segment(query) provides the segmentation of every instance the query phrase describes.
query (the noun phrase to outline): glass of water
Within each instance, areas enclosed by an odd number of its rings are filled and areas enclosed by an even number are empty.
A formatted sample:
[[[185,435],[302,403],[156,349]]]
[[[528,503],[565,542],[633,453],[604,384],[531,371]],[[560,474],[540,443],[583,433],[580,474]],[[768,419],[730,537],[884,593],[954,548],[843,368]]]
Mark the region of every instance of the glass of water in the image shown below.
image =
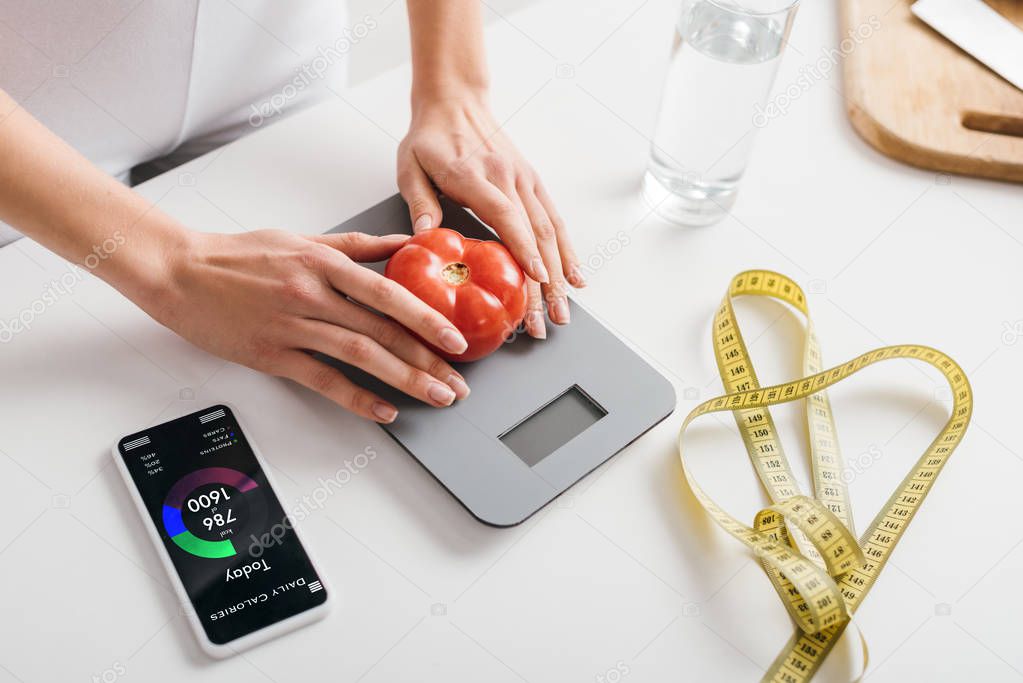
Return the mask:
[[[648,169],[643,182],[643,195],[656,213],[672,222],[688,225],[709,225],[721,219],[734,205],[739,182],[745,169],[756,129],[766,124],[765,107],[798,4],[799,0],[683,0],[678,22]]]

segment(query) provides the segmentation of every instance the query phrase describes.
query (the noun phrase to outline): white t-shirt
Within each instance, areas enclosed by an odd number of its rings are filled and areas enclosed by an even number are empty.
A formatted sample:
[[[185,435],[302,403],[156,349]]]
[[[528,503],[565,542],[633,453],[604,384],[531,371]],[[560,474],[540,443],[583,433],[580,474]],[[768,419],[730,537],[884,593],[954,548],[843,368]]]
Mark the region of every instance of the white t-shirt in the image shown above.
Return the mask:
[[[125,182],[133,166],[154,160],[168,168],[272,122],[284,113],[340,91],[345,81],[347,53],[377,25],[370,15],[351,27],[345,23],[345,0],[107,0],[98,3],[75,0],[0,0],[0,87],[49,128],[107,172]],[[0,222],[0,245],[16,238],[18,234]]]

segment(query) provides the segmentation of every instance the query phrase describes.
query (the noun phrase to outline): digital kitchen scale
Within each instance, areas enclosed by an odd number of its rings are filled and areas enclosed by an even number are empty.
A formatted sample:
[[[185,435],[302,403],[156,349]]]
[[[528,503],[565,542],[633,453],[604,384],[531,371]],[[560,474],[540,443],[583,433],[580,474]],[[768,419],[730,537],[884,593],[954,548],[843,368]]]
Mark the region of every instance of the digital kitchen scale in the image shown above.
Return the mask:
[[[497,527],[519,524],[671,413],[676,405],[673,385],[577,304],[571,301],[571,324],[562,327],[548,323],[548,339],[536,341],[522,332],[492,355],[477,362],[457,365],[472,390],[469,397],[446,408],[435,408],[412,398],[353,367],[333,361],[353,380],[392,402],[400,411],[396,421],[381,427],[410,453],[480,521]],[[408,208],[398,194],[337,226],[329,233],[353,231],[382,235],[412,231]],[[491,240],[496,237],[470,213],[442,197],[443,225],[472,238]],[[370,267],[382,273],[383,262]]]

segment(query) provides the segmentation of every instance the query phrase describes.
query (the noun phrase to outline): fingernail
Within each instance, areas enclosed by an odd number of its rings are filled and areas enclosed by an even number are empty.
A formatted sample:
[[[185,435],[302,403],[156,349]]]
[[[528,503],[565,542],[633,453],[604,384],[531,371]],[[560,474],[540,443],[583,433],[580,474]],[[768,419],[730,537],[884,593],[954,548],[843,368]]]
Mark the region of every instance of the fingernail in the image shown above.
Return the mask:
[[[468,345],[465,339],[458,331],[453,328],[446,328],[441,330],[438,337],[441,347],[450,353],[455,354],[460,354],[466,350]]]
[[[579,267],[573,264],[569,270],[569,278],[573,285],[580,288],[586,286],[586,282]]]
[[[393,422],[396,418],[398,413],[394,407],[382,402],[376,401],[372,407],[372,412],[380,422],[387,423]]]
[[[542,311],[533,311],[529,313],[527,321],[527,327],[529,330],[532,337],[539,339],[546,339],[547,336]]]
[[[567,324],[570,322],[570,312],[567,300],[565,297],[557,297],[553,302],[553,313],[552,317],[556,323]]]
[[[432,227],[432,217],[428,214],[423,214],[417,218],[414,224],[414,231],[417,232],[428,229]]]
[[[470,393],[470,389],[462,377],[456,374],[451,374],[448,378],[447,383],[455,392],[457,398],[461,400],[467,398]]]
[[[455,392],[448,386],[439,382],[431,382],[427,389],[427,394],[430,399],[436,403],[446,406],[451,404],[455,400],[456,396]]]
[[[532,260],[530,267],[531,273],[534,279],[535,280],[540,283],[545,284],[549,282],[549,276],[547,270],[544,265],[542,259],[536,258]]]
[[[407,241],[411,236],[407,234],[389,234],[380,237],[382,239],[390,241]]]

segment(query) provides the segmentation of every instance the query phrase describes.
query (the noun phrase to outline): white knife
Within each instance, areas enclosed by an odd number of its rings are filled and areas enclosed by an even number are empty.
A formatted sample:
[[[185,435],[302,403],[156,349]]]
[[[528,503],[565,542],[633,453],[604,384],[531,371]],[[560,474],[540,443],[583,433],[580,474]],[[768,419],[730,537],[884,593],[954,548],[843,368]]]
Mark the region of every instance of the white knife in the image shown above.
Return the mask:
[[[999,14],[982,0],[919,0],[911,6],[912,12],[920,19],[1018,88],[1023,90],[1023,30]]]

